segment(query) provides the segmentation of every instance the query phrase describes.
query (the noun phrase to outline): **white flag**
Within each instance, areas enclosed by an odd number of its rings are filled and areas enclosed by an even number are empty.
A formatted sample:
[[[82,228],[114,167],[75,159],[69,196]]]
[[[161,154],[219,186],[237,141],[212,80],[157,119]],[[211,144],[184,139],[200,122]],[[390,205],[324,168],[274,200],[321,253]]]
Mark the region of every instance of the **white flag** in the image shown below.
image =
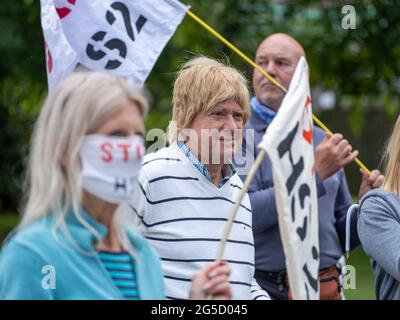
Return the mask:
[[[159,55],[181,22],[189,8],[176,0],[142,0],[138,1],[130,0],[53,0],[60,18],[65,36],[72,48],[76,51],[79,63],[89,69],[111,73],[132,79],[137,85],[142,85],[149,74]]]
[[[272,164],[275,195],[280,232],[285,254],[290,288],[294,299],[319,299],[319,251],[317,198],[314,163],[314,154],[312,142],[313,131],[312,110],[308,74],[308,68],[305,58],[301,57],[293,77],[288,91],[276,116],[267,130],[259,146],[267,152]]]
[[[49,91],[53,89],[56,85],[58,83],[73,71],[77,64],[77,57],[76,52],[72,49],[64,35],[61,24],[52,0],[41,0],[41,22],[45,43],[46,65],[48,80]]]

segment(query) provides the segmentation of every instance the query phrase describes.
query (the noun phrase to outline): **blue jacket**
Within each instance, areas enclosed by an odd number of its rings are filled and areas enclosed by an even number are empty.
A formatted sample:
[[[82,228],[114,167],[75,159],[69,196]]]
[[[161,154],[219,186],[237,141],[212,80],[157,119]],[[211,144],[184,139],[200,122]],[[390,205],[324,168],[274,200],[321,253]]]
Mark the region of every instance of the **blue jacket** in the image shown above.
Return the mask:
[[[66,224],[71,237],[76,241],[74,245],[62,231],[56,231],[56,238],[53,232],[53,216],[49,215],[35,222],[31,225],[15,234],[3,248],[0,258],[0,300],[9,299],[124,299],[123,295],[116,286],[99,260],[93,247],[94,237],[92,233],[81,224],[73,213],[69,212],[66,217]],[[129,229],[127,233],[130,240],[137,253],[135,264],[138,288],[141,299],[164,299],[164,289],[162,272],[159,258],[143,237],[133,229]],[[106,227],[94,220],[89,214],[82,211],[82,216],[101,236],[105,236],[107,232]],[[55,271],[55,289],[49,288],[51,269]],[[81,252],[77,249],[77,245],[88,253]]]
[[[253,214],[253,229],[255,241],[255,263],[256,270],[267,271],[285,271],[285,258],[279,230],[277,212],[275,202],[275,192],[272,175],[270,158],[266,156],[257,172],[253,181],[249,188],[249,193]],[[320,268],[324,268],[336,264],[344,251],[345,239],[345,226],[347,210],[352,203],[352,199],[347,184],[344,169],[321,181],[317,174],[317,190],[318,194],[319,222]],[[245,134],[242,146],[242,154],[236,154],[234,163],[238,172],[243,180],[247,177],[238,165],[246,162],[246,155],[253,160],[258,156],[259,150],[257,146],[263,137],[268,125],[253,109],[250,119],[245,131],[254,129],[254,141],[246,141],[246,137],[252,137]],[[351,249],[359,245],[359,240],[357,234],[357,219],[355,214],[351,226]],[[325,135],[322,130],[314,126],[313,135],[314,148],[321,142]]]

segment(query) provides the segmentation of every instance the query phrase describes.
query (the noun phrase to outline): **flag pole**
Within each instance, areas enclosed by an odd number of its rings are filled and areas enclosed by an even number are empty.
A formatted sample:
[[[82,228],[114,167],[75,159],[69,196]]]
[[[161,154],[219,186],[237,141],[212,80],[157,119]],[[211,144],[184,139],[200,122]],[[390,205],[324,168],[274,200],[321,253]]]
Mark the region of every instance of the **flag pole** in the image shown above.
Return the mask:
[[[264,149],[261,149],[255,161],[255,162],[245,180],[242,188],[237,200],[236,201],[234,206],[231,211],[231,213],[225,227],[224,232],[217,251],[216,260],[222,259],[226,242],[232,227],[233,223],[242,200],[244,196],[247,192],[250,185],[256,173],[264,158],[266,153]]]
[[[254,68],[256,69],[272,82],[276,87],[280,89],[285,93],[287,93],[287,90],[273,78],[260,67],[256,64],[240,50],[215,30],[205,22],[188,9],[187,14],[198,23],[213,35],[222,42],[233,51]]]
[[[205,22],[192,12],[193,11],[188,10],[186,14],[203,27],[233,51],[254,68],[271,81],[276,87],[280,89],[285,93],[287,93],[287,89],[285,88],[248,57],[241,51],[235,46],[220,34]],[[326,125],[324,125],[322,121],[318,119],[318,117],[313,114],[313,119],[315,123],[327,133],[332,136],[333,134]],[[355,157],[356,164],[361,168],[369,175],[371,174],[370,170],[368,169],[362,161]]]

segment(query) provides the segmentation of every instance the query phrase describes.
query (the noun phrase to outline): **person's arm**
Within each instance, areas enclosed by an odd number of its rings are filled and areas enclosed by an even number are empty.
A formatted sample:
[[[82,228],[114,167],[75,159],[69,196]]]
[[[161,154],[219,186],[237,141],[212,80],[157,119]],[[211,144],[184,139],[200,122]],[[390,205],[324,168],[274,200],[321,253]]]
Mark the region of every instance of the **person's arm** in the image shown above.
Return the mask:
[[[318,172],[315,172],[316,185],[317,193],[317,198],[319,198],[325,195],[326,194],[326,190],[323,184],[322,180],[319,175]]]
[[[47,287],[48,283],[46,276],[49,276],[43,268],[46,264],[33,252],[23,246],[10,243],[3,251],[0,257],[0,300],[50,300],[54,299],[53,294],[53,289]],[[55,286],[57,286],[56,277],[55,278]]]
[[[273,187],[272,176],[271,178],[270,185],[266,185],[267,181],[261,176],[261,168],[267,167],[266,161],[270,161],[265,158],[260,167],[256,172],[252,181],[248,188],[248,193],[251,205],[252,213],[252,223],[254,232],[260,232],[265,230],[278,223],[275,202],[275,192]],[[257,144],[259,139],[252,134],[248,135],[246,130],[246,133],[243,138],[241,149],[235,154],[234,163],[238,174],[244,183],[258,153]],[[254,128],[249,128],[250,132]]]
[[[132,197],[132,201],[129,206],[132,211],[132,218],[135,225],[139,227],[140,231],[144,234],[146,234],[148,225],[147,221],[150,219],[149,214],[149,205],[146,198],[147,196],[148,198],[150,193],[149,188],[149,180],[146,175],[143,169],[141,169],[138,180],[138,183],[135,189],[134,193]]]
[[[275,189],[273,186],[265,187],[258,181],[261,180],[260,171],[258,171],[254,179],[250,185],[248,189],[248,193],[250,200],[252,211],[252,223],[254,232],[258,232],[263,231],[277,224],[278,220],[276,205],[275,200]]]
[[[360,215],[358,221],[358,231],[364,251],[395,279],[400,280],[400,228],[399,213],[394,211],[394,208],[388,200],[389,195],[384,198],[376,196],[371,196],[362,202]]]
[[[253,278],[251,286],[251,299],[254,300],[271,300],[271,299],[268,293],[263,289],[261,287],[257,282],[255,278]]]
[[[347,212],[349,208],[352,204],[352,198],[349,190],[344,171],[342,168],[338,173],[339,183],[338,191],[336,196],[335,203],[335,214],[336,222],[335,226],[338,233],[342,249],[344,253],[345,250],[346,228],[346,222]],[[357,215],[353,214],[351,218],[350,229],[350,250],[353,250],[360,245],[360,241],[358,236],[357,227]]]

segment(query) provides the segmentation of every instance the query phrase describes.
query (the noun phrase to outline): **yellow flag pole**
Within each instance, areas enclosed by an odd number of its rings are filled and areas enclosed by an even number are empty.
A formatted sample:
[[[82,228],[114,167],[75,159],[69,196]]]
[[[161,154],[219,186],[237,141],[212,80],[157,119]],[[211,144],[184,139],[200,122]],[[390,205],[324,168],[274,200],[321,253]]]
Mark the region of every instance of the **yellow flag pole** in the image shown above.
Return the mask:
[[[313,119],[315,123],[327,133],[330,135],[334,135],[333,134],[329,128],[327,127],[313,114]],[[355,158],[355,161],[357,165],[361,168],[369,175],[371,175],[371,173],[369,169],[364,165],[364,163],[357,158]]]
[[[218,39],[222,42],[233,51],[237,54],[254,68],[256,69],[272,82],[276,87],[287,93],[287,90],[280,84],[255,63],[248,57],[236,47],[216,31],[206,23],[193,13],[189,10],[188,9],[187,14]]]
[[[273,83],[276,87],[280,89],[285,93],[288,91],[279,83],[254,62],[235,46],[205,22],[192,12],[193,11],[187,10],[188,17],[189,16],[203,27],[223,43],[233,51],[254,68],[256,69]],[[326,125],[323,124],[318,118],[318,117],[313,114],[313,119],[315,123],[327,133],[332,136],[333,134]],[[359,167],[363,169],[369,175],[371,174],[370,170],[356,157],[355,161]]]

